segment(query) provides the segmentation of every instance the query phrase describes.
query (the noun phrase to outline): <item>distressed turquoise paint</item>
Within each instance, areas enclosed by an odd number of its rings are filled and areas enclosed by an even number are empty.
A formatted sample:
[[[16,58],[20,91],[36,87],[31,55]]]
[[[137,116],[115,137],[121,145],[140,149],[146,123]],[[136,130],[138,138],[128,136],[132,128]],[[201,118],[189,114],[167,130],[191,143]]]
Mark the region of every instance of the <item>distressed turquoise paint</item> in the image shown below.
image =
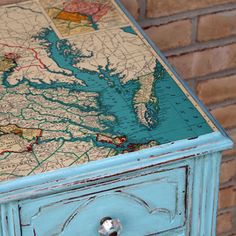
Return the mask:
[[[92,194],[95,189],[99,191],[107,190],[108,196],[98,197],[98,203],[94,201],[85,212],[81,212],[81,220],[79,213],[77,218],[69,224],[64,234],[71,236],[78,229],[84,230],[90,220],[93,227],[89,228],[87,232],[82,232],[82,235],[96,235],[96,230],[99,226],[98,223],[94,224],[94,218],[98,219],[108,213],[115,217],[120,217],[125,228],[126,235],[132,235],[131,225],[137,236],[142,225],[141,230],[146,230],[144,234],[167,229],[168,231],[160,235],[187,235],[196,236],[215,235],[217,196],[219,184],[220,151],[232,147],[232,143],[226,136],[222,129],[217,125],[221,133],[217,132],[201,136],[193,140],[183,140],[170,145],[170,143],[146,150],[111,158],[107,160],[98,161],[85,165],[61,170],[32,177],[27,177],[11,182],[0,183],[0,200],[2,204],[0,208],[0,236],[33,236],[32,228],[24,229],[21,235],[21,228],[19,219],[28,221],[37,208],[43,205],[58,202],[56,206],[62,206],[53,209],[35,218],[36,226],[43,234],[43,230],[50,230],[49,228],[61,223],[61,219],[69,214],[87,201],[89,197],[79,197],[84,193],[91,194],[91,200],[93,196],[101,196],[101,193]],[[137,202],[115,194],[108,185],[139,196],[153,206],[172,208],[177,201],[179,211],[172,223],[168,224],[168,215],[160,211],[155,217],[135,205]],[[148,171],[153,172],[163,171],[161,173],[139,176],[131,178],[132,173],[121,173],[154,165]],[[178,187],[177,196],[174,203],[171,183],[176,183]],[[137,216],[144,219],[135,225],[133,219],[129,226],[130,220]],[[183,194],[187,189],[187,207],[183,203]],[[117,182],[113,175],[119,173],[123,177]],[[59,201],[73,197],[65,206]],[[21,216],[18,211],[18,203],[22,207]],[[188,176],[181,170],[188,167]],[[107,186],[100,184],[107,181]],[[6,223],[6,215],[10,221]],[[163,180],[155,182],[156,178]],[[93,211],[97,206],[99,211]],[[184,185],[187,178],[188,184]],[[143,170],[138,172],[145,174]],[[85,189],[80,191],[81,186]],[[145,181],[149,183],[143,185]],[[93,188],[89,185],[93,183]],[[182,212],[185,207],[186,212]]]
[[[123,223],[125,235],[132,235],[131,227],[138,232],[143,232],[139,230],[146,230],[143,235],[147,235],[155,231],[159,232],[167,230],[163,235],[189,235],[193,236],[206,235],[215,235],[215,228],[219,181],[220,154],[216,153],[203,156],[196,156],[196,157],[160,165],[143,170],[127,174],[121,174],[119,178],[115,177],[110,177],[107,179],[94,180],[95,186],[88,187],[90,183],[80,184],[80,189],[70,190],[69,183],[61,193],[41,197],[39,192],[38,197],[26,200],[22,200],[18,203],[21,208],[20,215],[14,219],[21,219],[21,224],[26,225],[22,230],[23,234],[21,235],[18,226],[18,232],[14,235],[19,236],[33,236],[32,227],[39,233],[36,235],[53,235],[49,232],[54,232],[54,229],[59,230],[63,222],[69,222],[61,235],[73,235],[81,231],[83,235],[94,235],[99,226],[99,221],[102,216],[107,216],[118,217]],[[3,205],[1,211],[3,220],[7,214],[11,218],[11,209],[16,209],[16,203]],[[16,220],[14,226],[11,220],[9,226],[1,220],[3,229],[2,235],[10,235],[6,232],[12,231],[15,225],[20,225]],[[144,201],[152,208],[159,208],[156,214],[151,214],[147,207],[143,207],[140,203],[140,198]],[[63,180],[58,179],[58,181],[49,183],[47,187],[55,188],[55,184],[61,185]],[[73,220],[66,221],[72,214]],[[173,218],[170,224],[170,212]],[[83,225],[89,225],[88,230]],[[27,227],[29,221],[33,223]],[[73,183],[73,180],[66,180],[69,182]],[[189,172],[184,172],[186,167]],[[44,189],[45,186],[38,185]],[[105,181],[105,185],[100,183]],[[185,205],[185,196],[186,200],[187,205]],[[133,197],[127,197],[128,194]],[[177,205],[177,211],[174,210]],[[138,221],[138,224],[132,223]],[[140,218],[144,219],[139,222]],[[40,210],[40,214],[36,213]],[[46,223],[50,220],[50,224]]]
[[[105,216],[109,216],[120,219],[124,224],[123,235],[130,236],[134,234],[142,235],[155,233],[183,226],[185,219],[185,214],[186,168],[178,168],[178,169],[139,177],[138,175],[143,174],[139,172],[128,180],[124,180],[105,186],[96,186],[92,188],[78,191],[73,191],[63,194],[43,198],[36,200],[28,200],[20,202],[21,212],[21,220],[22,224],[27,226],[22,227],[23,236],[28,236],[35,229],[37,235],[51,235],[54,233],[62,235],[82,235],[84,236],[97,235],[100,220]],[[53,218],[52,224],[47,224],[49,218]],[[111,188],[115,190],[108,190]],[[86,225],[90,227],[83,227]]]
[[[0,236],[21,236],[21,230],[19,213],[18,208],[18,203],[14,202],[9,203],[4,205],[1,205],[0,210]]]
[[[218,203],[218,199],[219,181],[220,172],[221,154],[219,153],[215,153],[217,154],[204,156],[195,160],[194,179],[195,179],[194,186],[192,193],[193,197],[193,209],[191,219],[192,217],[192,222],[196,222],[191,225],[191,235],[216,235],[216,223]]]
[[[139,151],[134,153],[130,153],[107,159],[91,162],[88,164],[82,165],[78,167],[73,167],[61,169],[51,172],[40,174],[36,176],[31,176],[25,177],[8,182],[0,183],[0,204],[12,200],[18,200],[24,198],[27,193],[31,196],[36,196],[40,194],[47,194],[54,193],[57,191],[64,191],[76,186],[78,187],[84,179],[92,179],[98,176],[102,177],[112,175],[126,170],[130,170],[150,165],[157,165],[164,162],[170,162],[185,156],[186,158],[203,153],[213,153],[232,148],[233,142],[219,133],[213,133],[215,134],[204,135],[192,140],[184,140],[171,144],[166,144],[161,146]],[[73,186],[69,183],[78,183]],[[59,178],[61,184],[57,184]],[[52,190],[51,186],[54,186]],[[156,158],[149,158],[154,157]]]

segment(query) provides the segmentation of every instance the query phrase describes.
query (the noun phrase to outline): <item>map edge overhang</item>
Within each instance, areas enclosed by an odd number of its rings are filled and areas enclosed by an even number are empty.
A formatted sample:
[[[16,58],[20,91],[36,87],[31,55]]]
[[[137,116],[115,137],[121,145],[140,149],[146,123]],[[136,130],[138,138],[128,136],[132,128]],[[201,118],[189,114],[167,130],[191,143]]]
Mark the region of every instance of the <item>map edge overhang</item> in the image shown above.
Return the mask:
[[[73,167],[68,167],[30,176],[20,177],[22,178],[0,182],[0,204],[23,199],[53,194],[72,189],[78,188],[81,184],[89,181],[93,181],[124,172],[140,169],[150,166],[157,166],[179,160],[187,160],[195,157],[207,155],[229,149],[233,147],[233,141],[219,132],[212,133],[200,136],[194,139],[187,139],[165,144],[151,148],[116,156],[101,160],[94,161]]]

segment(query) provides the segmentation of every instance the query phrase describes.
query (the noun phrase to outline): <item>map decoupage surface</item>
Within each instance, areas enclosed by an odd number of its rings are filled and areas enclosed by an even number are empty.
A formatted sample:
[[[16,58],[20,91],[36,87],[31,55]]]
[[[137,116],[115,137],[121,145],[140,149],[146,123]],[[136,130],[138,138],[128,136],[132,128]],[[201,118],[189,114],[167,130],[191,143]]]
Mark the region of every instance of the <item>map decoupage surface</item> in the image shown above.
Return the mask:
[[[206,116],[152,48],[115,2],[111,0],[36,0],[0,7],[0,177],[1,181],[83,163],[143,149],[182,139],[191,138],[213,132],[216,128]]]

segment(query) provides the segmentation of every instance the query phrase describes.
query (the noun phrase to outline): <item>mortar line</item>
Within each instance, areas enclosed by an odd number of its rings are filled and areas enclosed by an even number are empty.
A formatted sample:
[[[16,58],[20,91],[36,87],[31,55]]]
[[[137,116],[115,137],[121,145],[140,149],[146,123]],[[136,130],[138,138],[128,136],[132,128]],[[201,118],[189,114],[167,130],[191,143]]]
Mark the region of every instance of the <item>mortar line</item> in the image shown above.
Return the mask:
[[[197,42],[197,38],[198,30],[197,32],[198,28],[198,17],[194,17],[191,19],[192,23],[192,36],[191,34],[192,39],[191,37],[192,44],[195,44]]]
[[[236,105],[236,99],[234,99],[236,98],[225,101],[220,102],[213,104],[207,105],[209,110],[212,110],[226,107],[232,105]]]
[[[234,155],[230,156],[224,156],[223,154],[222,163],[224,163],[229,162],[235,160],[235,159]],[[228,181],[226,182],[224,183],[226,183],[230,182]]]
[[[233,179],[227,182],[223,183],[220,184],[220,189],[223,188],[228,188],[234,186],[236,184],[236,180]],[[220,210],[222,211],[223,210],[224,212],[224,209],[227,213],[227,211],[232,209],[233,211],[236,210],[236,207],[234,206],[230,207],[227,207]]]
[[[138,0],[139,7],[140,11],[139,9],[140,13],[139,11],[139,16],[138,20],[139,22],[144,20],[146,17],[146,0]]]
[[[231,212],[236,210],[236,206],[232,206],[232,207],[220,209],[218,212],[218,216],[220,214],[228,213],[227,212],[231,211]]]
[[[215,79],[219,79],[223,77],[227,77],[231,76],[236,75],[236,68],[231,68],[233,69],[228,69],[221,71],[208,74],[209,75],[202,76],[191,78],[189,79],[195,79],[197,82],[210,80],[214,78]],[[187,78],[186,81],[188,80]]]
[[[225,11],[231,11],[236,9],[236,3],[227,3],[229,4],[224,4],[210,7],[198,9],[195,10],[178,13],[170,16],[163,16],[152,18],[147,18],[140,21],[139,20],[139,24],[144,28],[147,28],[153,25],[159,26],[160,25],[166,24],[172,22],[187,19],[192,18],[209,14],[222,12]]]
[[[169,57],[172,56],[176,56],[184,54],[191,53],[197,51],[201,51],[207,49],[208,49],[225,46],[231,44],[236,43],[236,35],[234,35],[226,38],[218,39],[210,41],[204,42],[197,42],[193,44],[184,47],[173,49],[171,49],[164,51],[165,56]]]

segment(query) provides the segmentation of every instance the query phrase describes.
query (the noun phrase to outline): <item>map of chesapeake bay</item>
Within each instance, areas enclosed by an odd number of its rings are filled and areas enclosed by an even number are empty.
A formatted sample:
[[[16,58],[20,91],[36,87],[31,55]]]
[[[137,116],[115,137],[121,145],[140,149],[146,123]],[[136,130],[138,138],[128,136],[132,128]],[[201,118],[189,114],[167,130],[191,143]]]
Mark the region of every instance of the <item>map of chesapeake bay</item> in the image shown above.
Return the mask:
[[[0,166],[0,181],[6,180],[79,164],[136,151],[174,141],[194,137],[212,132],[215,128],[196,105],[191,102],[191,98],[175,79],[156,53],[128,19],[115,2],[106,0],[52,0],[43,0],[39,1],[29,1],[17,4],[0,7]]]

